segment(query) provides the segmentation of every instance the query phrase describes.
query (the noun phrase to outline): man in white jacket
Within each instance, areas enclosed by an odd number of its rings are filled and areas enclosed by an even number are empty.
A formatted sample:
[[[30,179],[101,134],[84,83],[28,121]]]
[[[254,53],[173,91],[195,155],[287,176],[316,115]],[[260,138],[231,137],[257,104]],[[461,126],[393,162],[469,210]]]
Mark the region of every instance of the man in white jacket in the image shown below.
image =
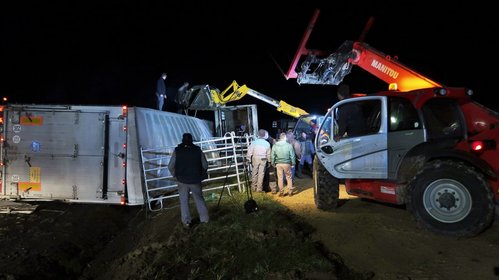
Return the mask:
[[[265,138],[268,134],[266,130],[260,129],[258,132],[258,138],[253,141],[248,148],[247,155],[248,159],[251,163],[252,169],[252,190],[258,192],[263,192],[263,182],[267,163],[270,162],[270,158],[271,148],[270,144]]]

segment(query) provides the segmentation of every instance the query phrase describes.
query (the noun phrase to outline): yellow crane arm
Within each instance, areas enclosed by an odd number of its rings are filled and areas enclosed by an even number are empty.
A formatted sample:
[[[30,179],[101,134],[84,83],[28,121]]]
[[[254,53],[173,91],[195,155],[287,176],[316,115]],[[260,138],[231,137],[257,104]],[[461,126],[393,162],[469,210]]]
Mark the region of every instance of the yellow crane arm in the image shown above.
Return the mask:
[[[289,115],[293,117],[298,118],[303,115],[308,115],[309,113],[302,109],[297,107],[295,107],[281,100],[279,103],[279,105],[277,108],[278,111]]]
[[[246,95],[248,89],[245,85],[241,86],[239,86],[237,82],[233,81],[226,89],[221,92],[220,92],[216,90],[211,90],[212,98],[215,103],[222,105],[224,105],[229,102],[236,101],[240,99]]]
[[[250,88],[245,85],[240,85],[234,80],[224,91],[220,92],[217,90],[211,90],[212,99],[216,103],[221,105],[225,105],[226,103],[235,101],[239,100],[247,94],[267,103],[277,108],[278,111],[296,118],[298,118],[303,115],[307,115],[308,113],[302,109],[293,106],[283,101],[279,101],[263,94]]]

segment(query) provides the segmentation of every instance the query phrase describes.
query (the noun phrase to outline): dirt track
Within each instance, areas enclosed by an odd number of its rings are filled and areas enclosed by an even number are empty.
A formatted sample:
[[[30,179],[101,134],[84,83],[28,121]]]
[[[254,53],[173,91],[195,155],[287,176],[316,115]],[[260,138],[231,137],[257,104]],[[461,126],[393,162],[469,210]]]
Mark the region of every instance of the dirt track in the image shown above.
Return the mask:
[[[406,209],[350,197],[342,191],[343,204],[334,212],[324,212],[315,208],[310,178],[296,180],[298,193],[292,197],[272,197],[283,204],[316,228],[312,238],[323,243],[329,250],[340,256],[348,267],[367,275],[374,274],[374,280],[426,279],[459,280],[479,279],[484,280],[499,280],[499,220],[495,220],[494,225],[479,236],[467,239],[460,239],[438,236],[418,228]],[[97,205],[41,204],[34,214],[0,214],[0,279],[126,279],[128,269],[137,268],[127,264],[114,262],[140,244],[148,244],[156,240],[164,239],[172,229],[172,225],[178,224],[178,208],[161,212],[151,223],[139,223],[147,217],[142,208],[128,208]],[[272,196],[269,192],[253,196]]]
[[[404,207],[396,207],[348,196],[342,187],[341,197],[345,203],[334,212],[326,212],[316,209],[314,205],[312,183],[310,179],[298,179],[296,184],[300,192],[294,197],[275,198],[304,218],[317,229],[312,238],[322,241],[331,251],[339,254],[344,260],[346,265],[358,271],[372,271],[375,275],[374,279],[451,279],[455,280],[484,279],[499,279],[499,221],[497,217],[493,226],[477,237],[466,239],[460,239],[434,235],[418,227]]]

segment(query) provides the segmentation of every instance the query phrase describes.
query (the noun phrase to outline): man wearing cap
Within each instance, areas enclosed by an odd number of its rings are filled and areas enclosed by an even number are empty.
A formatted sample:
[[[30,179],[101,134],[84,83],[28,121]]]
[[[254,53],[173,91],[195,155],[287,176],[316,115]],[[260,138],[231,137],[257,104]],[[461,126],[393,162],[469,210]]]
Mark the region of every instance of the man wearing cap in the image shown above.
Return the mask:
[[[182,142],[175,149],[168,165],[168,168],[173,177],[178,181],[178,191],[180,203],[181,217],[181,221],[185,228],[189,228],[192,222],[190,212],[189,206],[190,192],[194,200],[201,223],[209,223],[209,215],[207,206],[203,195],[201,183],[206,176],[208,167],[208,163],[205,155],[199,146],[193,144],[193,139],[191,133],[183,133]]]
[[[263,192],[263,183],[267,162],[270,162],[270,156],[271,150],[270,143],[266,140],[266,136],[268,135],[267,131],[261,128],[258,132],[258,138],[252,141],[248,148],[247,155],[248,160],[251,162],[252,170],[252,190],[258,192]],[[272,191],[275,193],[275,190]]]

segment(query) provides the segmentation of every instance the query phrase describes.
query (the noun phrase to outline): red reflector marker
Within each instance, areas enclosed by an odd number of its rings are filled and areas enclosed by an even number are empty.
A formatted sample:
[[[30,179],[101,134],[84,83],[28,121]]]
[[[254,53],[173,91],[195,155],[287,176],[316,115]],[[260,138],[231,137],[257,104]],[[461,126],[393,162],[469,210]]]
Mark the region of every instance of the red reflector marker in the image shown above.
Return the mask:
[[[482,151],[484,148],[484,143],[481,141],[475,141],[471,143],[471,149],[474,151]]]

